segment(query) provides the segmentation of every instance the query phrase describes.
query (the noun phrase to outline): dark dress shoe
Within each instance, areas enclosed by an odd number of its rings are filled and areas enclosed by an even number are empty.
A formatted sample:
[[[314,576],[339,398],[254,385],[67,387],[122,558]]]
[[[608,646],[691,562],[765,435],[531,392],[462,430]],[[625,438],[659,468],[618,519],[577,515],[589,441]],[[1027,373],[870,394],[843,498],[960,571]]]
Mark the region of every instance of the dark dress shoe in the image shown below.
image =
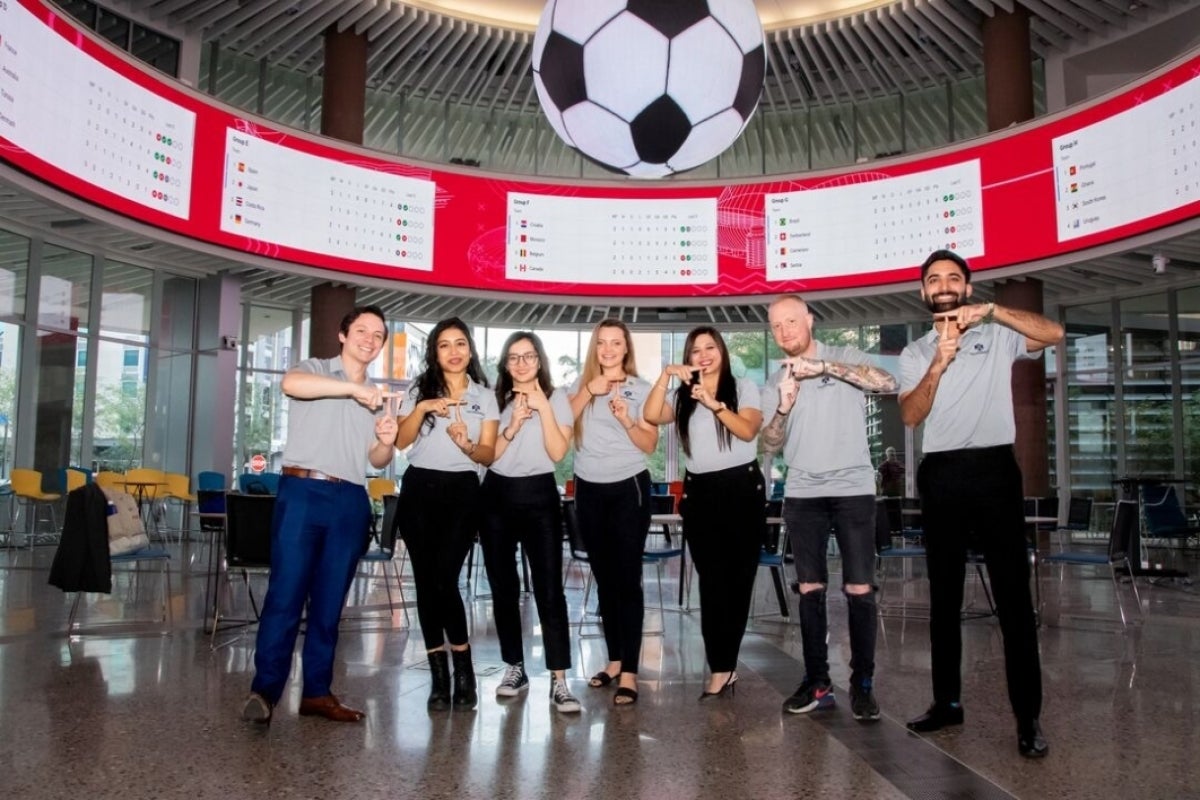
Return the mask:
[[[311,698],[302,698],[299,708],[299,715],[304,716],[319,716],[331,721],[340,722],[359,722],[365,718],[365,712],[342,705],[336,696],[331,695],[321,697]]]
[[[1042,732],[1039,722],[1036,718],[1028,722],[1018,724],[1018,747],[1020,755],[1027,758],[1041,758],[1046,756],[1048,752],[1048,744]]]
[[[916,733],[927,733],[937,731],[949,726],[963,724],[964,718],[964,713],[961,705],[946,705],[935,703],[929,707],[925,713],[907,722],[907,729]]]

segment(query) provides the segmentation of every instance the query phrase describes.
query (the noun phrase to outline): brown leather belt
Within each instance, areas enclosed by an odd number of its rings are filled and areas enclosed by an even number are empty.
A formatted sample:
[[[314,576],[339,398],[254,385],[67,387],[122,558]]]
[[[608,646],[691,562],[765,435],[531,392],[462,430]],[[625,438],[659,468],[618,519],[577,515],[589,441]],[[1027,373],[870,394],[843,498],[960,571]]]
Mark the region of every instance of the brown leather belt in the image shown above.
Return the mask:
[[[285,466],[280,469],[282,474],[294,477],[333,482],[343,482],[343,479],[315,470],[291,466]]]

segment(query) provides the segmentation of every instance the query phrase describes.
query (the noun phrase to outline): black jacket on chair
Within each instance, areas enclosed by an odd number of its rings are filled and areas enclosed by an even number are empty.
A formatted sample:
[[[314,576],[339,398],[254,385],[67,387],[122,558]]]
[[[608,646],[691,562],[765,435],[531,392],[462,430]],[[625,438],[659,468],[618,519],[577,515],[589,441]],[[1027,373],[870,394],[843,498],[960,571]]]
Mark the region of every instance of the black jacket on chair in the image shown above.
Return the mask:
[[[62,535],[50,570],[48,583],[65,591],[77,591],[111,593],[112,587],[107,515],[107,500],[101,488],[92,482],[73,490],[68,494]]]

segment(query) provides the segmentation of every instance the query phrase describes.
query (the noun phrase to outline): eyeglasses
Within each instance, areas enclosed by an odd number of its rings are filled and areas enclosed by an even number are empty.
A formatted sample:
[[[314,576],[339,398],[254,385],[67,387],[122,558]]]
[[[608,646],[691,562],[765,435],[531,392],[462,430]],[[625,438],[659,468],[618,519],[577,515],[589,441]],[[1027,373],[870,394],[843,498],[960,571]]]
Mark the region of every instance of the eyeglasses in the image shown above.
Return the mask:
[[[525,353],[510,353],[506,359],[508,364],[514,365],[520,362],[530,365],[537,363],[539,355],[535,352],[527,352]]]

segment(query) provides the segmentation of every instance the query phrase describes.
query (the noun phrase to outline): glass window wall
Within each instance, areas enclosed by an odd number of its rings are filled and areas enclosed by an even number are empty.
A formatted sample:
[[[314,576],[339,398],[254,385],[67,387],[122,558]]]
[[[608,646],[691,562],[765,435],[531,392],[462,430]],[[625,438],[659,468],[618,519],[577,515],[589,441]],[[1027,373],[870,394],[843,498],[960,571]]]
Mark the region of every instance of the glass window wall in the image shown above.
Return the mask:
[[[18,323],[25,318],[25,297],[29,263],[29,239],[0,230],[0,480],[7,480],[14,463],[13,437],[15,430],[20,373],[20,362],[22,326]]]

